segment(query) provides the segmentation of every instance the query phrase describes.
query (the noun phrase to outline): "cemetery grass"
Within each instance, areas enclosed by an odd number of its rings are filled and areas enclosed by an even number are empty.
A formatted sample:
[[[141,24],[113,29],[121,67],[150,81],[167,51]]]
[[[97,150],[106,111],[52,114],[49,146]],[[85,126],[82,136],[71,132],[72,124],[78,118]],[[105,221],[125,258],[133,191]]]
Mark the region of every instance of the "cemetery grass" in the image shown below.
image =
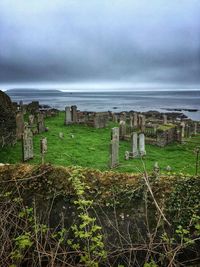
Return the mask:
[[[109,123],[108,127],[104,129],[97,129],[82,125],[74,125],[64,126],[64,112],[60,112],[59,116],[45,119],[45,123],[49,130],[48,132],[34,136],[34,158],[27,163],[34,164],[41,164],[40,147],[40,141],[41,137],[47,137],[48,143],[48,151],[45,157],[45,162],[57,165],[67,166],[74,165],[102,170],[108,170],[109,154],[109,145],[112,127],[117,126],[115,123]],[[200,140],[199,136],[189,139],[190,143],[169,145],[164,148],[160,148],[152,145],[146,145],[147,156],[142,160],[141,158],[126,160],[124,158],[125,151],[130,150],[130,141],[120,141],[120,165],[112,171],[125,172],[130,172],[139,173],[144,171],[144,164],[147,171],[151,172],[154,164],[157,161],[163,173],[165,168],[169,165],[174,173],[195,174],[196,166],[196,157],[194,150]],[[22,158],[22,152],[21,143],[20,141],[13,147],[2,148],[0,151],[0,162],[5,163],[20,163]],[[64,138],[60,140],[59,135],[60,131],[64,134]]]

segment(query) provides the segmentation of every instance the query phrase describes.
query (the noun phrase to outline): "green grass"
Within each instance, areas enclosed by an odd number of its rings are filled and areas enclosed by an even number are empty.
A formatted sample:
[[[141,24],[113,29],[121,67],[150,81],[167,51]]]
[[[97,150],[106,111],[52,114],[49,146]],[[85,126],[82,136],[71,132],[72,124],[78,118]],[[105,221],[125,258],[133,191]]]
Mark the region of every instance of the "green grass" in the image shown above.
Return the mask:
[[[34,159],[29,161],[29,163],[34,164],[41,163],[40,148],[40,140],[42,136],[47,137],[48,143],[48,151],[45,157],[45,161],[53,164],[66,166],[73,165],[96,168],[102,170],[108,170],[109,151],[110,133],[110,129],[116,125],[114,123],[110,123],[108,127],[104,129],[96,129],[81,125],[76,125],[64,126],[64,113],[60,113],[58,117],[46,119],[46,126],[49,127],[49,132],[34,136]],[[147,156],[145,157],[144,162],[148,171],[151,171],[155,162],[158,161],[160,167],[163,169],[168,165],[172,166],[173,172],[180,172],[194,174],[196,157],[194,150],[200,140],[199,136],[189,140],[195,143],[177,144],[168,145],[164,148],[160,148],[152,145],[146,145]],[[126,141],[120,141],[120,164],[116,171],[125,172],[138,172],[143,171],[143,164],[140,158],[127,161],[124,160],[124,154],[126,150],[130,150],[130,142]],[[0,152],[0,162],[5,163],[16,163],[21,162],[22,155],[21,142],[19,142],[13,147],[3,148]],[[64,132],[64,140],[59,138],[59,132]],[[74,138],[70,137],[74,134]]]

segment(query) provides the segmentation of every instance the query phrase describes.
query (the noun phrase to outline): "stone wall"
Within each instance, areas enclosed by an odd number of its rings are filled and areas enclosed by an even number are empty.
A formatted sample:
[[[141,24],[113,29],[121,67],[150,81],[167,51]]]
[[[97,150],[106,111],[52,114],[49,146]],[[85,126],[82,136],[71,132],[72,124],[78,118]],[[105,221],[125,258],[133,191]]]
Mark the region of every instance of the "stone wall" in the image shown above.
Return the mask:
[[[5,92],[0,91],[0,147],[3,147],[10,144],[12,145],[13,144],[16,142],[16,115],[14,110],[15,110],[12,104],[10,97],[4,93]]]

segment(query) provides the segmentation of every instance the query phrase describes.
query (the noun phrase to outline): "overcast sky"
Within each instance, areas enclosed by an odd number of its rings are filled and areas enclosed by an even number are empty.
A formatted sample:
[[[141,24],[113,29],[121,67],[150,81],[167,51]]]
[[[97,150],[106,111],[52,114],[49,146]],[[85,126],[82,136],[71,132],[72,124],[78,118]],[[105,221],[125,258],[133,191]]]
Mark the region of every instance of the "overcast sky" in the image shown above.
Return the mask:
[[[0,0],[0,86],[6,88],[12,87],[37,86],[72,88],[95,88],[99,87],[103,89],[110,88],[131,88],[135,89],[144,88],[173,88],[177,89],[190,88],[200,88],[200,0]]]

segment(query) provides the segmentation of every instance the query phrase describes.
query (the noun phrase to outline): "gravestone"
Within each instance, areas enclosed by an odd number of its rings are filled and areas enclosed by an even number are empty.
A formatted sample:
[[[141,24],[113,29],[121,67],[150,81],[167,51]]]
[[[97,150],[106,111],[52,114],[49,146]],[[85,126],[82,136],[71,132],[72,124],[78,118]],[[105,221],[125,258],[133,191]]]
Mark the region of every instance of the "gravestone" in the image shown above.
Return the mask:
[[[111,134],[110,151],[110,157],[109,166],[110,168],[114,168],[119,165],[119,128],[117,127],[113,128],[112,129]]]
[[[25,124],[24,131],[22,135],[22,153],[23,161],[26,161],[33,158],[34,154],[33,153],[33,134],[30,128],[28,128],[27,124]]]
[[[72,122],[74,123],[77,123],[77,106],[75,105],[73,106],[71,106]]]
[[[185,136],[185,123],[183,122],[182,121],[180,125],[181,127],[181,135],[183,139]]]
[[[121,114],[120,112],[120,116],[119,120],[122,121],[126,122],[126,112],[122,112]]]
[[[41,156],[42,160],[42,164],[44,164],[44,156],[47,152],[47,147],[48,149],[47,144],[47,138],[45,137],[43,137],[40,141]]]
[[[33,126],[34,124],[34,115],[29,115],[28,118],[28,122],[30,126]]]
[[[142,133],[140,133],[139,136],[139,152],[141,157],[145,155],[146,155],[145,144],[145,135]]]
[[[131,129],[133,126],[133,119],[134,119],[133,115],[130,115],[130,124],[129,122]]]
[[[143,133],[145,130],[145,125],[146,119],[144,115],[141,115],[139,116],[140,120],[140,128]]]
[[[71,124],[72,122],[72,117],[71,110],[69,106],[65,107],[65,125]]]
[[[129,154],[130,157],[134,158],[138,156],[138,136],[137,132],[133,132],[131,136],[131,150]]]
[[[122,120],[121,120],[119,124],[119,134],[120,140],[124,140],[126,133],[126,122]]]
[[[37,117],[37,121],[38,133],[46,132],[45,131],[45,127],[44,118],[43,114],[39,113],[38,113]]]
[[[19,112],[16,116],[16,134],[17,140],[21,140],[23,132],[24,132],[24,117],[22,112]]]
[[[138,115],[139,114],[135,113],[133,115],[133,124],[134,128],[137,128],[138,126]]]
[[[32,101],[31,103],[27,104],[27,112],[31,113],[32,114],[37,114],[39,111],[39,102],[37,101]]]
[[[166,125],[167,123],[167,115],[164,114],[163,117],[163,124]]]
[[[197,125],[198,126],[196,122],[194,124],[194,135],[197,135],[197,127],[198,129]]]
[[[186,128],[186,136],[187,138],[191,137],[191,129],[190,125],[186,125],[185,130]]]
[[[117,123],[118,123],[118,115],[116,114],[114,114],[114,122]]]
[[[19,103],[20,109],[20,110],[24,115],[24,110],[23,101],[21,99]]]

